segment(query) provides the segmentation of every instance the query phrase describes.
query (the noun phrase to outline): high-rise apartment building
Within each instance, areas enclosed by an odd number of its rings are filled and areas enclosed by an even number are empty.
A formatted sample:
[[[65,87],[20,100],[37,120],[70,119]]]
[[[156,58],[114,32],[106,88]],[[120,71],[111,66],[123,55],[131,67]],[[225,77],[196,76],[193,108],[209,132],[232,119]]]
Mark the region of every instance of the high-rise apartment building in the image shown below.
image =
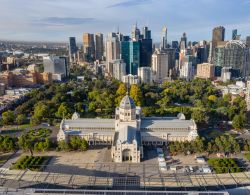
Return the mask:
[[[195,75],[195,73],[196,67],[195,69],[196,63],[196,58],[194,56],[188,55],[184,57],[182,67],[180,69],[180,78],[185,78],[183,79],[189,80],[193,79]]]
[[[125,77],[126,73],[126,64],[122,61],[124,60],[114,60],[109,63],[112,64],[113,72],[113,77],[118,80],[122,81],[124,75]]]
[[[152,83],[152,71],[151,67],[142,67],[138,68],[138,76],[140,80],[141,83],[145,83],[148,84]]]
[[[69,59],[70,63],[75,63],[77,60],[77,51],[76,38],[74,37],[69,37]]]
[[[104,53],[104,44],[103,35],[102,33],[98,33],[96,34],[95,35],[95,59],[98,60],[102,60]]]
[[[161,49],[163,50],[167,49],[168,45],[167,40],[167,28],[165,27],[164,26],[162,30],[161,43]]]
[[[215,76],[215,66],[212,64],[206,63],[202,63],[204,64],[198,64],[197,67],[197,72],[196,76],[197,78],[208,79],[213,79]]]
[[[85,33],[83,35],[83,49],[84,53],[85,61],[88,61],[89,62],[94,60],[95,58],[95,45],[94,36],[93,34]]]
[[[169,62],[170,60],[168,59],[173,58],[169,54],[160,50],[156,50],[152,56],[152,71],[153,81],[160,83],[169,78],[169,73],[171,68]],[[175,65],[174,63],[173,66]]]

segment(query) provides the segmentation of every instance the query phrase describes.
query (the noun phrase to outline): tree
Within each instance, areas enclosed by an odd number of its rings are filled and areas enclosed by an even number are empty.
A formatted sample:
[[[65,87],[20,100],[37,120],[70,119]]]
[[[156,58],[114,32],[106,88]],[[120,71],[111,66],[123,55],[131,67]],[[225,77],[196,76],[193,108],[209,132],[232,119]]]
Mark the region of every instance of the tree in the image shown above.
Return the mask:
[[[208,98],[208,100],[212,102],[216,102],[217,98],[215,95],[210,95]]]
[[[13,111],[8,110],[8,111],[2,113],[2,120],[4,125],[12,125],[13,124],[15,120],[15,116]]]
[[[69,107],[65,102],[63,103],[59,106],[57,113],[57,116],[61,118],[65,117],[66,118],[70,118],[71,116],[71,112]]]
[[[84,104],[81,102],[79,102],[75,104],[74,107],[76,111],[80,113],[84,113],[85,109],[84,111]]]
[[[31,156],[33,156],[33,144],[31,139],[26,135],[21,135],[23,136],[19,137],[18,142],[19,147],[23,149],[25,151],[29,151]]]
[[[31,121],[30,121],[32,125],[37,125],[41,123],[41,122],[45,117],[46,116],[48,115],[49,111],[49,109],[47,105],[43,102],[37,102],[39,103],[35,105],[34,112],[33,116],[31,117]]]
[[[122,99],[126,94],[127,91],[126,86],[124,83],[121,83],[119,86],[119,87],[116,92],[116,96],[115,101],[116,106],[120,106],[119,105]]]
[[[232,125],[235,129],[240,130],[244,127],[246,119],[245,118],[243,115],[239,114],[240,115],[235,115],[232,122]]]
[[[26,120],[26,116],[23,114],[18,114],[16,118],[16,122],[19,126],[20,125],[24,124]]]
[[[131,84],[130,95],[131,97],[134,101],[137,106],[142,106],[143,99],[142,97],[142,93],[139,87],[138,86],[138,85],[133,84],[132,86]]]
[[[89,146],[87,141],[84,139],[83,139],[81,143],[80,149],[83,151],[86,151],[87,150]]]
[[[7,152],[14,151],[16,147],[15,143],[15,139],[8,136],[0,136],[0,151],[3,152]]]
[[[208,117],[206,111],[205,111],[201,109],[193,109],[192,114],[191,116],[194,121],[195,119],[195,122],[199,123],[206,122],[208,121]]]
[[[62,141],[58,141],[58,145],[57,149],[61,151],[68,151],[69,150],[69,146],[65,140],[60,140]]]

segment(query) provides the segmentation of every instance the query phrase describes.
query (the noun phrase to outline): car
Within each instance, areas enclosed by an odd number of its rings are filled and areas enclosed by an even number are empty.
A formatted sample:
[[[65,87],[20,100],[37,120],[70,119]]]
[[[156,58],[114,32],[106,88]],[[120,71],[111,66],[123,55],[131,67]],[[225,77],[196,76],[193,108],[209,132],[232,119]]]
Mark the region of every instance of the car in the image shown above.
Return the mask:
[[[162,172],[167,171],[167,167],[166,166],[164,167],[160,167],[160,171],[164,171]]]
[[[166,162],[159,162],[159,167],[166,167]]]
[[[50,124],[48,123],[42,123],[41,125],[43,126],[50,127]]]
[[[212,173],[212,169],[209,167],[203,167],[202,170],[203,173]]]
[[[203,157],[197,157],[196,159],[197,163],[205,163],[205,158]]]
[[[158,162],[165,162],[165,158],[162,157],[158,157]]]
[[[175,166],[170,166],[170,170],[172,171],[176,171],[177,169],[177,167]]]

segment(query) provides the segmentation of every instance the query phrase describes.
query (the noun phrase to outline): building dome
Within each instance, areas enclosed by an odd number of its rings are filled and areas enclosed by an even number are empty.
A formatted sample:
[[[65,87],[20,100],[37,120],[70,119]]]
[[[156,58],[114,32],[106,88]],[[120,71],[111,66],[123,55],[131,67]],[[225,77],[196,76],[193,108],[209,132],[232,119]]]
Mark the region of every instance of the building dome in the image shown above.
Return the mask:
[[[120,108],[123,109],[128,109],[126,110],[131,109],[135,109],[136,108],[135,104],[133,100],[130,96],[126,95],[122,100],[120,104]]]

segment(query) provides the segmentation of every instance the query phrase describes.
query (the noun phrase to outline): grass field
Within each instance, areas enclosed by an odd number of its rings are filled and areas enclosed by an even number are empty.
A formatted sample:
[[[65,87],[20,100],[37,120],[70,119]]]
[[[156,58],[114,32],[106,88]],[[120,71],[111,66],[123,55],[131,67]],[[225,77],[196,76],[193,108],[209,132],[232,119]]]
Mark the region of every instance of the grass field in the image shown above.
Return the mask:
[[[245,156],[248,160],[249,162],[250,160],[250,153],[246,153],[248,154],[245,154]]]

